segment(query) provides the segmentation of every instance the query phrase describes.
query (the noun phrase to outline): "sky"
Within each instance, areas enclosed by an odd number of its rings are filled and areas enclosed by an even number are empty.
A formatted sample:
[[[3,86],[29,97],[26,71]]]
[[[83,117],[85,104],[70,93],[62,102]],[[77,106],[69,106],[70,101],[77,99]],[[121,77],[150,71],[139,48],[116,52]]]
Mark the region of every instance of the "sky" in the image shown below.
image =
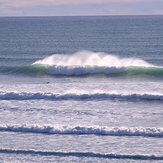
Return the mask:
[[[0,0],[0,17],[9,16],[73,16],[106,15],[163,15],[163,0]]]

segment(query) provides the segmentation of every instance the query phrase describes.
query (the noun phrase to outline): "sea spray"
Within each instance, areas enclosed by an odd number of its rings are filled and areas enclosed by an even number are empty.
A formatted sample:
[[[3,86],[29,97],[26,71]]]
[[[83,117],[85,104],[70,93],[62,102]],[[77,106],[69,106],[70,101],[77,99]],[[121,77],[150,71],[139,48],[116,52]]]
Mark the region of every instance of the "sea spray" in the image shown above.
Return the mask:
[[[51,56],[49,56],[41,60],[39,60],[32,64],[42,64],[52,66],[77,66],[81,67],[88,66],[107,67],[115,67],[119,68],[121,67],[138,66],[147,67],[152,66],[154,66],[148,63],[143,60],[134,58],[120,58],[117,56],[108,54],[103,52],[98,52],[84,51],[80,51],[73,54],[55,54]]]

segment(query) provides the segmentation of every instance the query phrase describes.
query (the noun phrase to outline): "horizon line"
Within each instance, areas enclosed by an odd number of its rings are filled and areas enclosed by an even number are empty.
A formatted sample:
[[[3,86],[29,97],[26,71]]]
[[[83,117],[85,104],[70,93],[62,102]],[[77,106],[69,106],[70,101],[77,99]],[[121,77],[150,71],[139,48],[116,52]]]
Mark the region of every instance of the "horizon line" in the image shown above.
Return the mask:
[[[44,15],[25,15],[27,16],[22,15],[14,16],[16,15],[12,16],[13,15],[7,16],[0,16],[0,18],[5,17],[98,17],[99,16],[100,17],[105,16],[103,17],[110,16],[163,16],[163,14],[120,14],[122,15],[118,14],[117,15],[115,14],[113,14],[108,15],[48,15],[50,16]]]

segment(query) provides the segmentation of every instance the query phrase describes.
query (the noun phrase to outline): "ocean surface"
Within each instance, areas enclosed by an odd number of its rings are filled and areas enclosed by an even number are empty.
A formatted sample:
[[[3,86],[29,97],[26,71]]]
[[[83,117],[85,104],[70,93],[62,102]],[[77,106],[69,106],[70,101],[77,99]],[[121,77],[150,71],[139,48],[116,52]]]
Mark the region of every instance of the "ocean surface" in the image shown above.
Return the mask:
[[[107,16],[63,17],[0,17],[0,163],[29,163],[33,162],[38,163],[61,162],[82,162],[143,163],[150,162],[159,163],[163,162],[163,16]]]

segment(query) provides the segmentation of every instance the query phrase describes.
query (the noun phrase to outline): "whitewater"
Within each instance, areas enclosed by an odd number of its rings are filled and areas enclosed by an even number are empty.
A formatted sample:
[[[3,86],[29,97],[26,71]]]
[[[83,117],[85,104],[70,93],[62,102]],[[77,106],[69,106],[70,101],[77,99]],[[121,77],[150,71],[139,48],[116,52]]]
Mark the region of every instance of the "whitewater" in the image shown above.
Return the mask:
[[[13,163],[72,162],[96,162],[145,163],[152,162],[161,163],[163,160],[163,109],[163,61],[162,54],[163,50],[162,45],[163,40],[162,35],[163,28],[162,21],[162,16],[120,16],[54,17],[16,17],[0,18],[0,89],[0,162],[5,163]]]

